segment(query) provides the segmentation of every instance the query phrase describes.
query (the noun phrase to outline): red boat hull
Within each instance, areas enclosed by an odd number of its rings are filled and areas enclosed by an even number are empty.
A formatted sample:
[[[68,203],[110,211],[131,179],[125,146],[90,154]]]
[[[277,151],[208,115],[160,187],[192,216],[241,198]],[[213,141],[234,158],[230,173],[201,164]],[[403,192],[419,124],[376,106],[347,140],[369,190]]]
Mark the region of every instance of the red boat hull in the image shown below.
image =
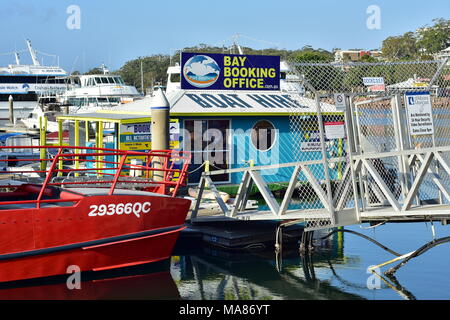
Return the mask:
[[[72,274],[73,270],[88,271],[99,271],[136,265],[163,260],[170,257],[179,233],[184,227],[184,222],[191,202],[185,199],[152,195],[140,195],[115,194],[111,195],[82,196],[72,205],[62,206],[57,204],[52,207],[33,208],[10,210],[4,209],[0,211],[0,282],[11,281],[67,274]],[[79,196],[69,194],[62,196],[67,198]],[[129,208],[124,211],[116,209],[123,207]],[[77,269],[69,269],[73,265]]]

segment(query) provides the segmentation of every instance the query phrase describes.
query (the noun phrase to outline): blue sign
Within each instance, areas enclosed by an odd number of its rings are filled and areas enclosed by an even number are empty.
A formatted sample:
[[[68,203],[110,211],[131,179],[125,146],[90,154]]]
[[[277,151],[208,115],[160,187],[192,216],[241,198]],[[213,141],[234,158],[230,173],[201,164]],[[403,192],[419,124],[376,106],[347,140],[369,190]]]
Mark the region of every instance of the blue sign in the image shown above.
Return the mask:
[[[182,77],[181,78],[181,89],[235,90],[280,90],[280,56],[250,55],[216,54],[211,54],[183,52],[181,58]]]

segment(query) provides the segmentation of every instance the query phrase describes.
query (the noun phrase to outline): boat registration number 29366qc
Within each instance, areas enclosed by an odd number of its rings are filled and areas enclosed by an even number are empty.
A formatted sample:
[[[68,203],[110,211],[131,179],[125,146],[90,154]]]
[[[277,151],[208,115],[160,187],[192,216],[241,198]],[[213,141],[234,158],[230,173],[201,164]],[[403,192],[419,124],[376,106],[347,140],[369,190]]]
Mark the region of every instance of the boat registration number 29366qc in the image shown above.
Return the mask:
[[[151,202],[135,202],[133,203],[126,203],[110,204],[90,205],[90,211],[88,215],[92,217],[95,216],[115,215],[128,214],[126,215],[133,214],[140,219],[140,213],[149,213],[151,210]]]
[[[14,184],[1,185],[0,200],[0,282],[4,282],[65,274],[68,266],[77,265],[81,271],[96,271],[120,268],[163,260],[170,257],[179,233],[185,226],[185,219],[191,204],[190,200],[175,196],[180,185],[185,185],[187,168],[191,154],[169,151],[137,152],[95,148],[65,147],[37,147],[42,148],[57,148],[54,159],[36,160],[44,177],[42,183],[30,183],[16,180]],[[147,161],[142,165],[133,165],[129,158],[144,157]],[[162,181],[152,181],[155,170],[164,172]],[[164,164],[157,169],[152,166],[155,157]],[[138,177],[128,175],[137,169],[143,174]],[[108,156],[107,167],[102,167],[102,160]],[[2,172],[16,175],[21,173],[15,170]]]

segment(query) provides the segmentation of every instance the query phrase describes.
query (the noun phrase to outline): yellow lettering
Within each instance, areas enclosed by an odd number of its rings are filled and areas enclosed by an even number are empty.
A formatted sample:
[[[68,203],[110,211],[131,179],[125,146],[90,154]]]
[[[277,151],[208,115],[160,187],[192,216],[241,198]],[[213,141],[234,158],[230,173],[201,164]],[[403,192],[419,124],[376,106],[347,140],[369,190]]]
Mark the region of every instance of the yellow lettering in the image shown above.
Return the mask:
[[[242,57],[238,57],[240,61],[242,67],[243,66],[245,65],[246,58],[248,58],[244,56]]]
[[[264,80],[262,79],[257,79],[258,82],[257,87],[260,88],[264,88]]]
[[[260,77],[267,77],[267,73],[268,73],[266,68],[261,68],[260,71]]]
[[[231,75],[231,71],[230,69],[232,68],[228,67],[224,67],[224,77],[230,77]]]
[[[274,68],[270,68],[269,71],[268,77],[269,76],[271,78],[275,78],[276,74],[275,70]]]
[[[224,66],[230,66],[231,64],[231,57],[229,56],[224,56]]]
[[[229,88],[231,87],[231,79],[229,78],[225,78],[223,83],[224,87]]]

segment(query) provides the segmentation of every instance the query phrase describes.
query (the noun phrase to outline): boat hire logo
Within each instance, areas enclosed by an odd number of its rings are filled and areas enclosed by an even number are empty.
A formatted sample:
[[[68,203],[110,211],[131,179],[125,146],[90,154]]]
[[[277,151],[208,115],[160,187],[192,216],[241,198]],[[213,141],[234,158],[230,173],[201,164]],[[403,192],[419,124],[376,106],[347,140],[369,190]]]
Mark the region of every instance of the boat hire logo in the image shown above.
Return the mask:
[[[206,54],[189,52],[182,52],[181,57],[181,89],[188,90],[280,90],[280,56],[248,55],[223,54],[211,53]]]
[[[183,73],[185,80],[191,85],[198,88],[206,88],[212,85],[216,82],[219,77],[220,73],[220,68],[218,64],[215,60],[210,57],[206,55],[194,55],[184,64]]]
[[[28,92],[30,88],[30,87],[26,82],[24,85],[23,83],[22,89],[26,92]]]

